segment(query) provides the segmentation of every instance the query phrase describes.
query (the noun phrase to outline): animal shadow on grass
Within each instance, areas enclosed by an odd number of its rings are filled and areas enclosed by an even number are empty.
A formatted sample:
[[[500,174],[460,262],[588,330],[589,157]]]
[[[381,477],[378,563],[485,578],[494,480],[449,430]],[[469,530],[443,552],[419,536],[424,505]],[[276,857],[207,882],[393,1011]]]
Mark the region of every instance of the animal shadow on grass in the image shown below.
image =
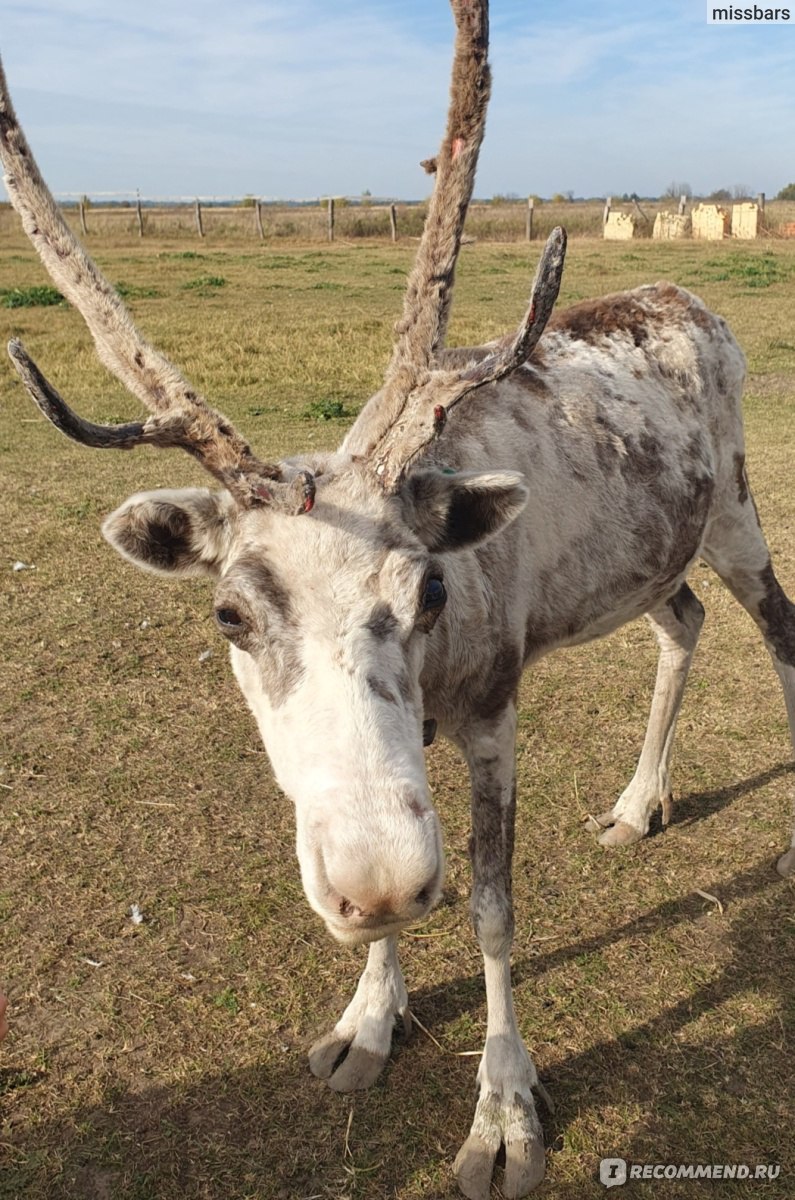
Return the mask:
[[[767,860],[734,877],[719,888],[726,911],[720,918],[731,957],[711,980],[627,1032],[566,1058],[548,1082],[558,1103],[553,1137],[560,1137],[570,1120],[587,1110],[607,1111],[624,1102],[640,1108],[644,1115],[631,1126],[615,1129],[609,1142],[600,1147],[601,1157],[620,1157],[634,1163],[780,1165],[778,1180],[764,1184],[764,1195],[792,1199],[795,1162],[791,1133],[795,1120],[795,1093],[792,1086],[792,1047],[795,1030],[794,982],[795,927],[792,885],[777,879]],[[704,921],[704,900],[696,893],[665,904],[637,920],[532,963],[532,974],[560,958],[598,950],[616,939],[636,938],[682,922]],[[700,1185],[685,1181],[634,1185],[633,1195],[689,1197]],[[729,1181],[708,1184],[711,1195],[743,1200],[758,1193],[760,1184]],[[583,1184],[561,1182],[555,1191],[556,1200],[581,1200]],[[750,899],[741,915],[731,920],[732,908]],[[710,1033],[718,1022],[723,1032]]]
[[[693,825],[730,806],[741,797],[795,772],[795,764],[789,761],[776,764],[748,778],[712,790],[690,792],[674,797],[673,812],[670,825]],[[658,814],[650,832],[654,835],[663,831],[663,827]]]

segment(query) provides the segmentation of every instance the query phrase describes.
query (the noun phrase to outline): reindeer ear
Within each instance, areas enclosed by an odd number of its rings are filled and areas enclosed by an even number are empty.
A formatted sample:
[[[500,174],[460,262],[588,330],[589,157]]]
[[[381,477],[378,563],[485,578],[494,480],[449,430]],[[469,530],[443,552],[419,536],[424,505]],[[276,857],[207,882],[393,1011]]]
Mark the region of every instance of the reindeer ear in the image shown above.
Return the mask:
[[[463,472],[448,474],[435,470],[417,470],[408,475],[399,491],[404,519],[424,544],[433,552],[453,551],[466,548],[480,542],[499,531],[513,520],[525,506],[529,493],[520,473],[506,471],[485,473]]]
[[[143,569],[159,574],[200,575],[218,576],[230,547],[237,509],[230,493],[194,488],[140,493],[131,497],[105,520],[102,531],[108,542],[124,557]]]

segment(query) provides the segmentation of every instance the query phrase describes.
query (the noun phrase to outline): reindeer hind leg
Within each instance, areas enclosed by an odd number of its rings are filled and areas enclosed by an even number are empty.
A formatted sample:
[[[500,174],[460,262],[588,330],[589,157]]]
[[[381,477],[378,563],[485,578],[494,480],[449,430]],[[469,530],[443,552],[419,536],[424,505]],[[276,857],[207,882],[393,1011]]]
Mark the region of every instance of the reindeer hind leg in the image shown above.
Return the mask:
[[[655,687],[645,739],[634,777],[611,810],[594,819],[592,829],[600,834],[599,843],[608,847],[624,846],[639,841],[648,831],[651,816],[658,806],[662,806],[663,822],[667,824],[671,809],[669,769],[676,723],[690,666],[704,618],[704,608],[687,584],[683,583],[673,596],[646,614],[657,638],[660,650]]]
[[[793,749],[795,753],[795,605],[788,599],[776,577],[750,492],[745,489],[727,512],[711,524],[702,554],[758,625],[783,688]],[[782,877],[795,875],[795,831],[789,848],[778,861],[777,868]]]

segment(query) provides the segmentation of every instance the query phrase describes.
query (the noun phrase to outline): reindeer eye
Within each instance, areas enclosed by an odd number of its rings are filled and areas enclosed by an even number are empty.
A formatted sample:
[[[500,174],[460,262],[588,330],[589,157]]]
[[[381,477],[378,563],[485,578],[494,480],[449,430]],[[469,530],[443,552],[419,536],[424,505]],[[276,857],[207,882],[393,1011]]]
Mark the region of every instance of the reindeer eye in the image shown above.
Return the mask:
[[[242,626],[243,620],[239,612],[232,608],[219,608],[215,610],[215,617],[218,624],[225,629],[237,629]]]
[[[426,582],[422,602],[422,611],[427,611],[440,610],[444,605],[447,598],[446,590],[441,579],[437,578],[429,578]]]

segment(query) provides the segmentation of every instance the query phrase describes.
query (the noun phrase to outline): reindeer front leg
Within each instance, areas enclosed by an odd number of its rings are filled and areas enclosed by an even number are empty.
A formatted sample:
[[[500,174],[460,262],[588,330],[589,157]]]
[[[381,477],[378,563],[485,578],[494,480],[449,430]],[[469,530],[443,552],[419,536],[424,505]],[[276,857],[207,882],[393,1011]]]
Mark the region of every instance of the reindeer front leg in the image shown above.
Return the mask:
[[[511,992],[510,953],[514,926],[511,890],[511,866],[514,842],[516,713],[513,704],[498,718],[482,723],[459,739],[469,764],[472,786],[472,833],[470,847],[473,868],[472,921],[484,958],[487,1005],[487,1029],[485,1046],[478,1073],[479,1096],[471,1132],[456,1158],[454,1170],[460,1190],[471,1200],[487,1200],[490,1193],[492,1170],[501,1145],[505,1146],[506,1162],[502,1193],[507,1198],[523,1197],[541,1182],[545,1169],[543,1137],[532,1094],[538,1083],[536,1071],[518,1030]]]
[[[309,1052],[309,1064],[313,1074],[326,1080],[333,1090],[345,1092],[369,1087],[381,1072],[389,1056],[395,1020],[401,1017],[406,1035],[411,1028],[407,993],[397,954],[397,935],[370,943],[367,963],[353,998],[333,1030],[314,1043]]]

